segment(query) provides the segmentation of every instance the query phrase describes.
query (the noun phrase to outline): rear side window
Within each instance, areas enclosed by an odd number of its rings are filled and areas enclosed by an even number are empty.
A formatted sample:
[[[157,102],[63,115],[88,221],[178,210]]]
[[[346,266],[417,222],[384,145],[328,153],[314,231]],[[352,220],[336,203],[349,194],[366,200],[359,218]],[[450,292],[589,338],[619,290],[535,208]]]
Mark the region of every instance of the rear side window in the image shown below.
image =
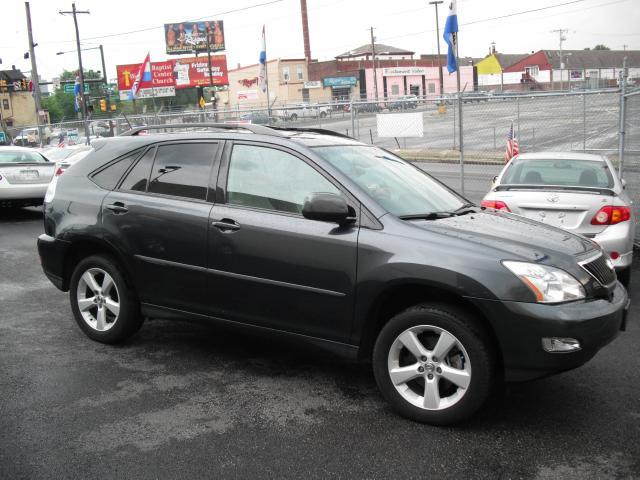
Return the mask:
[[[156,148],[150,148],[140,159],[126,177],[119,188],[121,190],[128,190],[146,192],[151,168],[152,166]]]
[[[148,192],[201,200],[205,200],[208,186],[211,168],[217,144],[209,143],[192,143],[188,144],[176,144],[159,146],[150,178]]]
[[[138,155],[139,151],[123,158],[101,170],[91,177],[94,182],[95,183],[102,188],[109,190],[113,190],[126,171]]]

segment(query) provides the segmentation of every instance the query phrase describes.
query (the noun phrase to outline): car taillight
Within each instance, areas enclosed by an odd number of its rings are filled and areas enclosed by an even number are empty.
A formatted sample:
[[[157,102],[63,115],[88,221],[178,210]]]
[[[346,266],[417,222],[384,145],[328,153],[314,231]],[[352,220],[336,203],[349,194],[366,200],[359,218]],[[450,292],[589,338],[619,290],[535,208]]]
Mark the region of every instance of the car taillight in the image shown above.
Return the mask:
[[[490,208],[498,210],[504,210],[508,212],[510,212],[510,210],[506,203],[502,201],[494,200],[484,200],[480,203],[482,207]]]
[[[631,211],[630,207],[622,206],[603,206],[596,214],[590,222],[593,225],[614,225],[631,219]]]

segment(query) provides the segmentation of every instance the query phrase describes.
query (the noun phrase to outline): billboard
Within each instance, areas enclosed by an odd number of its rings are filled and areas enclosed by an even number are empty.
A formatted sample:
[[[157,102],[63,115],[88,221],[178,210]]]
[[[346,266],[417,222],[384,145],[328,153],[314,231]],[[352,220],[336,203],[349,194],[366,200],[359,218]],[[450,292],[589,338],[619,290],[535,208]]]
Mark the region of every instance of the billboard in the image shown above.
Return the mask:
[[[152,76],[151,81],[141,81],[138,98],[175,96],[174,62],[173,60],[158,62],[151,62],[151,72]],[[141,64],[116,65],[119,95],[122,100],[127,98]]]
[[[164,25],[164,30],[166,49],[166,54],[188,54],[196,52],[207,52],[207,40],[212,52],[225,50],[225,45],[223,21],[212,21],[184,22]]]
[[[174,72],[176,89],[203,86],[209,86],[209,68],[207,54],[200,57],[179,58],[173,61],[175,63]],[[228,85],[228,77],[226,55],[211,55],[212,84],[215,86]]]

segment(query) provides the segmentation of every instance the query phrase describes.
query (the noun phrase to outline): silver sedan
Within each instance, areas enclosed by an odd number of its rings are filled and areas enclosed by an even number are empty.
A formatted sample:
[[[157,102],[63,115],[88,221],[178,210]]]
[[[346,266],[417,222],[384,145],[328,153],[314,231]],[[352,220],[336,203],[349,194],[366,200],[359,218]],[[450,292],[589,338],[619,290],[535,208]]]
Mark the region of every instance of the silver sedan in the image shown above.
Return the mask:
[[[624,181],[619,178],[611,162],[604,156],[574,153],[539,152],[521,154],[510,160],[495,179],[491,189],[482,202],[485,207],[507,210],[540,222],[550,224],[587,237],[595,241],[608,253],[622,283],[628,285],[630,277],[635,229],[635,220],[630,197],[626,194]]]
[[[0,147],[0,207],[39,205],[43,203],[44,197],[49,183],[54,175],[55,163],[49,161],[40,153],[33,149],[21,147]]]

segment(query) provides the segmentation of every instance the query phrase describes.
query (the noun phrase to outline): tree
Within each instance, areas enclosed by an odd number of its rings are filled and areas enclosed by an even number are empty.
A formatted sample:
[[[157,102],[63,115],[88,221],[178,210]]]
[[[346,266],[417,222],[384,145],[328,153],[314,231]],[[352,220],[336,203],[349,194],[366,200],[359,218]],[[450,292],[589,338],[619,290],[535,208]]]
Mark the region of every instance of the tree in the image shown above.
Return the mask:
[[[63,70],[59,77],[62,82],[75,81],[76,71]],[[86,80],[99,79],[103,78],[101,73],[90,69],[85,71],[83,68],[84,72],[84,79]]]
[[[594,50],[610,50],[610,48],[603,44],[599,44],[594,47]]]

